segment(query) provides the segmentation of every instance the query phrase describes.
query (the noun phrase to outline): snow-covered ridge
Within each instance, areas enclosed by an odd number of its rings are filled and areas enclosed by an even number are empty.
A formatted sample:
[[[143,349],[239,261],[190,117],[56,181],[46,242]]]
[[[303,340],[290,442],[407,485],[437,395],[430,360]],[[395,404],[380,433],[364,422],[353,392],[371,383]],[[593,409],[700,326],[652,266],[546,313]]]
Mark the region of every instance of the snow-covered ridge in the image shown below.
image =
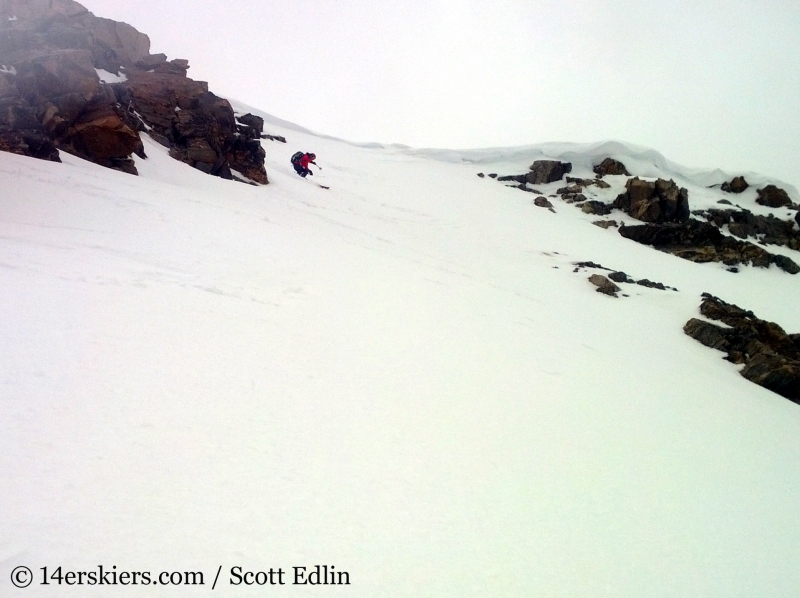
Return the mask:
[[[800,191],[793,185],[772,177],[750,171],[725,171],[721,169],[705,169],[689,167],[670,160],[654,149],[626,142],[609,140],[591,143],[551,142],[523,146],[465,149],[412,148],[402,144],[385,144],[374,142],[353,142],[322,134],[279,118],[233,99],[228,98],[237,113],[253,113],[263,118],[266,124],[301,133],[369,149],[391,150],[413,156],[419,156],[444,162],[474,164],[478,166],[502,165],[508,168],[527,169],[533,160],[550,159],[572,162],[574,176],[593,177],[592,167],[607,156],[625,163],[632,175],[649,178],[671,178],[683,185],[690,184],[700,187],[709,187],[720,185],[736,176],[744,176],[753,188],[773,184],[785,189],[794,202],[800,203]]]

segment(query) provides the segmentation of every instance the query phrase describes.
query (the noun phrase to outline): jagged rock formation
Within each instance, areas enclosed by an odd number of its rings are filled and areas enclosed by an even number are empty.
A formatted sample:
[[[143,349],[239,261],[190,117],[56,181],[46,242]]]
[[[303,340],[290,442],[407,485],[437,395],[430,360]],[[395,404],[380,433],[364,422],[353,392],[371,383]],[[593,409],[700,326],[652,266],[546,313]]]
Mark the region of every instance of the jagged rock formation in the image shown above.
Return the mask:
[[[683,222],[689,219],[690,214],[688,198],[688,191],[684,188],[679,188],[675,182],[671,180],[658,179],[654,182],[641,180],[637,177],[626,181],[626,192],[618,196],[613,206],[626,212],[632,217],[645,222],[657,223],[672,222]]]
[[[720,321],[730,327],[726,328],[692,317],[683,328],[685,333],[706,346],[726,352],[728,361],[746,366],[740,372],[745,378],[795,402],[800,404],[800,334],[787,334],[778,324],[757,318],[752,312],[725,302],[705,292],[700,308],[701,314],[710,319]]]
[[[57,161],[59,149],[105,166],[136,174],[132,153],[145,157],[140,134],[146,131],[171,150],[169,154],[205,172],[232,179],[235,171],[255,183],[268,183],[260,141],[261,129],[254,117],[247,123],[237,124],[231,104],[209,92],[207,84],[187,78],[188,61],[180,59],[168,61],[165,54],[150,55],[150,38],[127,24],[97,17],[73,0],[0,0],[0,150]],[[116,83],[102,83],[97,69],[105,70]]]
[[[766,216],[756,215],[748,210],[734,210],[711,209],[704,211],[694,212],[720,228],[727,225],[730,233],[739,238],[744,239],[751,237],[755,238],[759,242],[767,245],[771,244],[789,247],[791,249],[800,251],[800,231],[795,231],[793,220],[782,220],[771,214]]]
[[[620,226],[619,233],[624,237],[691,261],[702,263],[714,261],[730,266],[741,264],[750,264],[754,266],[767,268],[773,263],[790,274],[798,274],[800,268],[794,261],[784,255],[775,255],[754,244],[725,235],[711,223],[691,219],[683,223],[650,224],[631,226]]]
[[[631,176],[622,162],[611,158],[606,158],[601,162],[593,167],[593,171],[600,177],[607,175],[618,175]]]
[[[728,182],[724,182],[721,186],[721,190],[727,192],[739,194],[745,191],[750,186],[742,175],[734,178]]]

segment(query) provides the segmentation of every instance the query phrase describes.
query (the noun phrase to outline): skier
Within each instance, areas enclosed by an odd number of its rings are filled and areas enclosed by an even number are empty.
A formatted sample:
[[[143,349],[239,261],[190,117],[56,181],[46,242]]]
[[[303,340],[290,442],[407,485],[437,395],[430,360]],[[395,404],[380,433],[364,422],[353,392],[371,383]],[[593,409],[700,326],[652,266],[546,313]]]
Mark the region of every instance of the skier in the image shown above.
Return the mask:
[[[310,163],[318,166],[315,161],[316,155],[313,153],[296,152],[291,158],[291,162],[297,174],[304,178],[309,174],[313,176],[313,172],[308,167]]]

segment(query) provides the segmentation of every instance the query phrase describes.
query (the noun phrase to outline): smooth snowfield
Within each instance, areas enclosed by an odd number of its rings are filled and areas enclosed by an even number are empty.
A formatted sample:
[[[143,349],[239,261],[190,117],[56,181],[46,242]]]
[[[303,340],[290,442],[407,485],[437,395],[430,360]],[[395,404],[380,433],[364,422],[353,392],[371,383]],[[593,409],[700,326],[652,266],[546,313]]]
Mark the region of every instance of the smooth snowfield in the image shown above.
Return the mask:
[[[272,184],[259,188],[212,178],[170,159],[163,148],[149,141],[138,179],[67,156],[60,165],[0,153],[0,547],[0,588],[3,595],[48,596],[208,595],[218,566],[223,566],[216,593],[226,596],[545,597],[787,597],[800,592],[800,407],[743,379],[731,363],[683,334],[682,325],[698,313],[701,292],[708,291],[800,333],[800,276],[746,267],[734,275],[718,264],[697,265],[653,250],[591,225],[592,217],[555,199],[557,214],[532,206],[533,195],[475,176],[478,171],[518,174],[536,157],[509,150],[475,154],[347,144],[272,119],[266,132],[287,136],[288,144],[264,141]],[[41,567],[87,572],[101,566],[127,571],[203,571],[204,588],[40,586]],[[350,587],[231,587],[231,567],[254,571],[293,567],[319,564],[350,572]],[[589,260],[679,288],[679,293],[625,285],[627,299],[599,295],[571,262]],[[289,156],[298,149],[314,151],[323,170],[303,181],[290,169]],[[692,208],[714,205],[720,193],[692,183],[689,172],[672,174],[689,187]],[[26,591],[12,588],[9,573],[24,564],[38,576]],[[758,212],[752,193],[734,200]],[[616,186],[600,198],[615,197],[624,180],[612,176]],[[589,158],[572,174],[588,177]]]

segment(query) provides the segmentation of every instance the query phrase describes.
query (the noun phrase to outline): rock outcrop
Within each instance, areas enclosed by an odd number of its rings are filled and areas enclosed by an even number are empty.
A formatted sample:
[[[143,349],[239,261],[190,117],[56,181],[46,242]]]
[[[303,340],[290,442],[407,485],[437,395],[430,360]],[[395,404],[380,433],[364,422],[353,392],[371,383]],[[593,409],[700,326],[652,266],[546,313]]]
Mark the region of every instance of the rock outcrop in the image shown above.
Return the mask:
[[[564,162],[548,160],[538,160],[533,162],[530,167],[530,171],[526,176],[526,182],[532,184],[545,184],[555,182],[561,180],[564,176],[572,171],[572,164],[568,162]]]
[[[690,319],[684,327],[684,332],[704,345],[727,353],[726,359],[737,364],[744,364],[741,375],[755,383],[795,402],[800,404],[800,334],[788,335],[778,324],[757,318],[753,312],[725,302],[704,292],[699,312],[707,318],[723,322],[727,328],[696,318]]]
[[[791,249],[800,251],[800,231],[795,230],[793,220],[782,220],[771,214],[766,216],[757,215],[747,210],[734,210],[710,209],[705,211],[695,212],[719,228],[727,225],[729,232],[740,239],[755,238],[758,242],[768,245],[773,244],[787,247]]]
[[[749,186],[744,177],[742,176],[736,176],[731,181],[723,183],[721,186],[721,190],[727,192],[739,194],[745,191]]]
[[[685,222],[690,216],[688,192],[685,188],[679,188],[674,181],[661,179],[654,181],[644,181],[637,177],[626,181],[626,192],[618,196],[614,203],[614,207],[623,210],[633,217],[641,221],[654,223],[675,222]]]
[[[758,196],[755,203],[766,206],[776,208],[793,205],[786,191],[774,185],[767,185],[766,187],[757,190]]]
[[[230,103],[208,91],[208,84],[187,78],[188,61],[180,59],[168,61],[165,54],[150,54],[150,38],[127,24],[97,17],[73,0],[0,0],[0,87],[0,149],[43,159],[57,159],[59,149],[102,165],[136,175],[132,154],[145,157],[141,134],[146,131],[159,142],[169,147],[172,156],[210,174],[264,184],[268,182],[260,140],[263,122],[255,116],[238,125]],[[115,83],[101,83],[98,69],[106,72]]]
[[[593,170],[599,178],[608,175],[618,175],[631,176],[622,162],[611,158],[605,158],[602,162],[594,166]]]
[[[790,274],[800,273],[800,267],[791,259],[782,255],[775,255],[756,245],[724,234],[711,223],[691,219],[683,223],[651,224],[620,227],[619,233],[624,237],[691,261],[701,263],[716,261],[729,266],[740,264],[750,264],[757,267],[768,268],[772,263]]]
[[[608,278],[598,274],[594,274],[589,277],[590,282],[597,287],[596,291],[600,293],[608,295],[617,298],[617,294],[621,289]]]
[[[35,112],[8,80],[7,75],[0,74],[0,150],[20,155],[24,155],[46,160],[60,161],[58,151],[53,143],[46,134]]]

